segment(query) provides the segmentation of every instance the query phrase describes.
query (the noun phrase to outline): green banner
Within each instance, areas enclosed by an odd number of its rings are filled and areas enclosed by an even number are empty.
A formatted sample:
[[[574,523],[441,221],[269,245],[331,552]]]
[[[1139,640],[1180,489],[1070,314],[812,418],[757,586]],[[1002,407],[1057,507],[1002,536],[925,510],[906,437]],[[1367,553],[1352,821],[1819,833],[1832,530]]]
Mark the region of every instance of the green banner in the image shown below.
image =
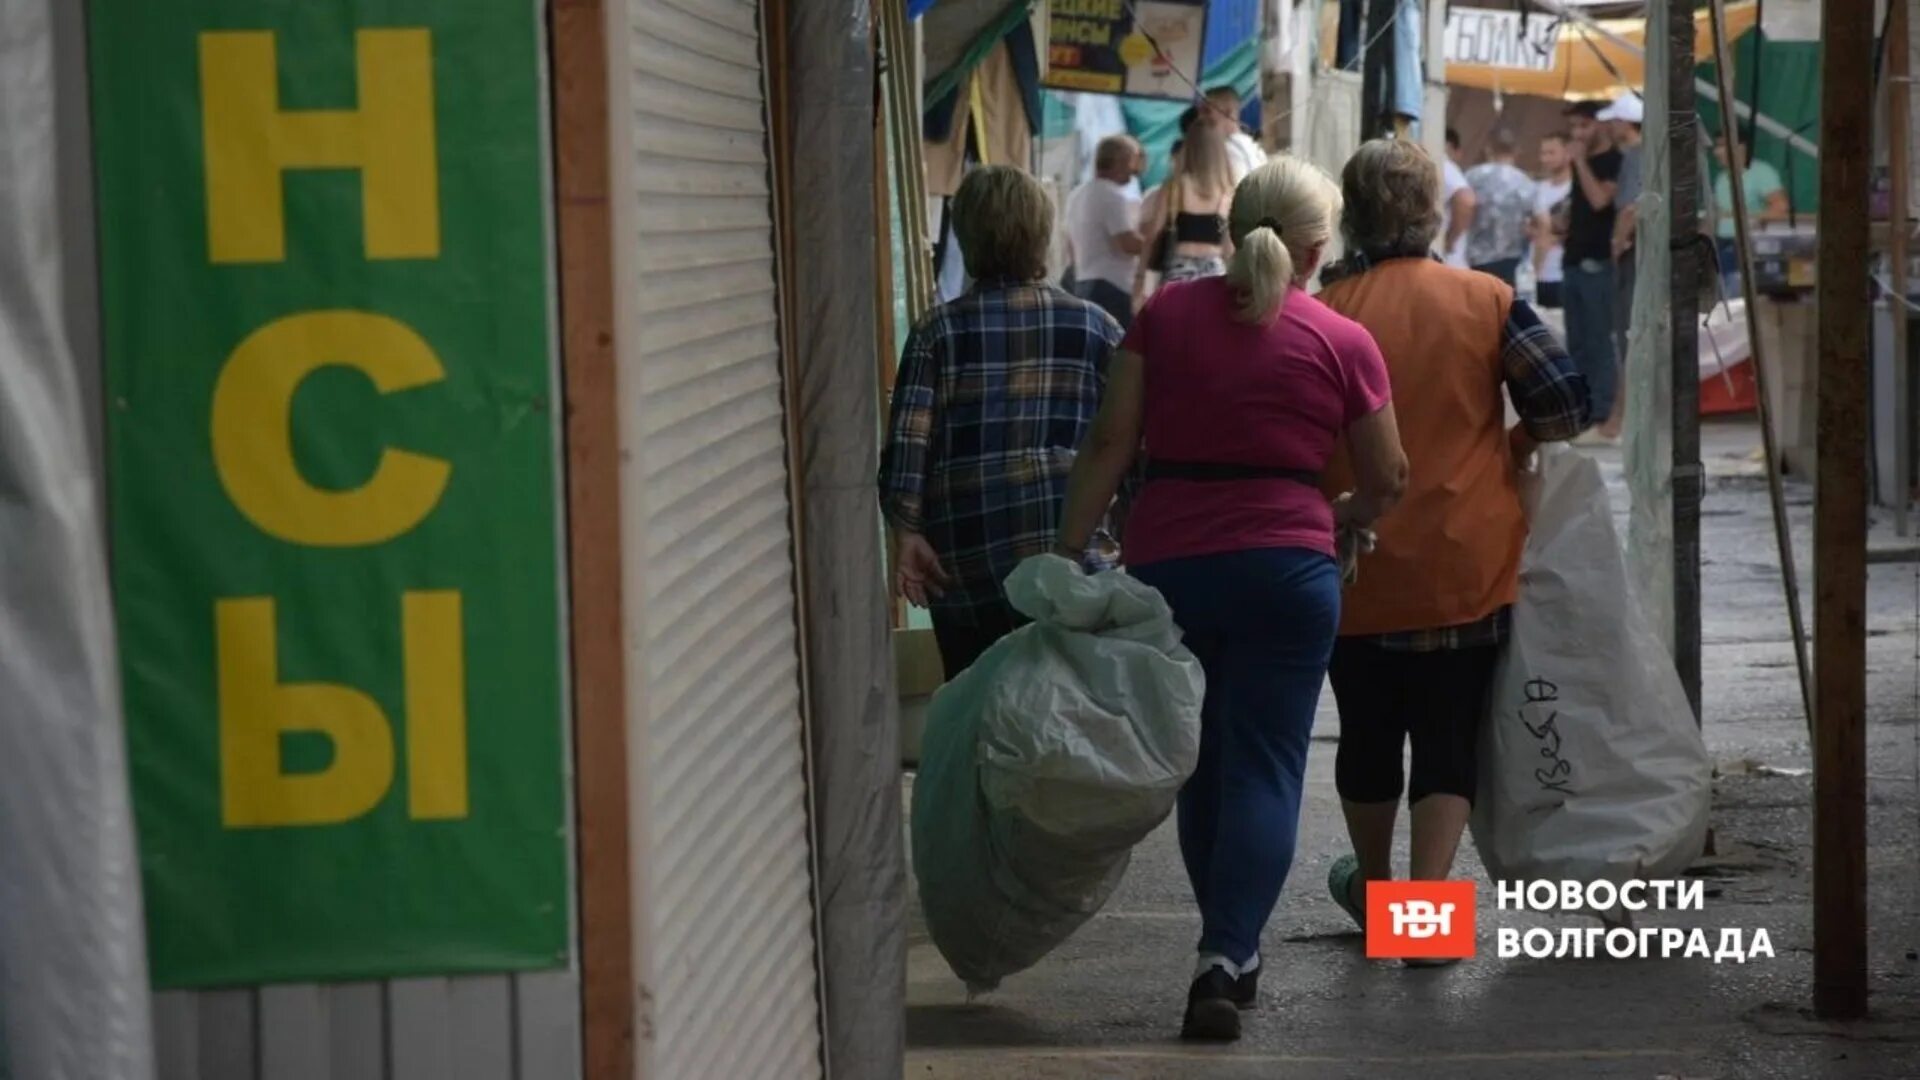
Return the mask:
[[[563,965],[568,952],[553,385],[536,4],[505,0],[90,0],[93,112],[99,192],[114,581],[154,983],[173,986],[505,970]]]

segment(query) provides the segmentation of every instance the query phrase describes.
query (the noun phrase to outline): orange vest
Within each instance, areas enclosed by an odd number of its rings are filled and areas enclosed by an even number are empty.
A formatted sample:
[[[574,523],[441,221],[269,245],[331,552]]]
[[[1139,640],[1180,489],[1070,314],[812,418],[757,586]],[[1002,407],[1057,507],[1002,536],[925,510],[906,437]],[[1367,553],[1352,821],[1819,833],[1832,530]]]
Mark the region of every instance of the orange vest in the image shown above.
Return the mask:
[[[1320,293],[1318,299],[1364,326],[1382,349],[1388,368],[1400,436],[1410,464],[1410,481],[1402,501],[1376,524],[1377,550],[1359,560],[1358,582],[1344,593],[1340,635],[1369,635],[1452,626],[1480,620],[1516,600],[1519,562],[1527,531],[1507,435],[1502,358],[1503,330],[1514,297],[1511,288],[1488,274],[1448,267],[1426,258],[1387,260],[1363,275],[1337,282]],[[1353,489],[1353,473],[1343,445],[1325,473],[1328,496]]]

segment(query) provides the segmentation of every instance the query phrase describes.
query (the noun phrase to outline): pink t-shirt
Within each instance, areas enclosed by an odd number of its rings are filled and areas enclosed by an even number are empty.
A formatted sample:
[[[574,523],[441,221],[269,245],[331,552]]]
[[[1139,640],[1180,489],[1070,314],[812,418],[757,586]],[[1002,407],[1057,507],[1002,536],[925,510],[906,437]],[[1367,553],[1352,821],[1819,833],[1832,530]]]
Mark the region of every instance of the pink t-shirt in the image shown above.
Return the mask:
[[[1238,321],[1234,291],[1224,278],[1215,277],[1164,286],[1136,318],[1121,347],[1144,358],[1144,435],[1147,457],[1176,462],[1265,466],[1321,472],[1348,426],[1385,406],[1390,400],[1389,375],[1382,354],[1367,330],[1298,289],[1291,290],[1278,317],[1263,327]],[[1229,480],[1156,480],[1145,485],[1127,521],[1123,557],[1136,566],[1170,559],[1261,548],[1302,548],[1333,555],[1334,526],[1330,505],[1320,491],[1291,478]]]

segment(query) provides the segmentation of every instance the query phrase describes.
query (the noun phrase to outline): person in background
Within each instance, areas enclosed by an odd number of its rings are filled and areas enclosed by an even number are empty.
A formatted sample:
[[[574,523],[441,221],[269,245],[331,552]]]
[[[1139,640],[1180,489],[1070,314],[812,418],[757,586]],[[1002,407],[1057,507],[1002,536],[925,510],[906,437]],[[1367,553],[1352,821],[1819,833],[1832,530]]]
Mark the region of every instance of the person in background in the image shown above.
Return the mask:
[[[1725,132],[1714,142],[1714,158],[1718,168],[1714,183],[1714,205],[1723,284],[1728,296],[1737,296],[1740,291],[1740,263],[1736,242],[1737,232],[1731,181],[1728,174],[1731,153]],[[1751,141],[1742,141],[1742,155],[1746,162],[1742,180],[1750,227],[1757,231],[1765,224],[1788,221],[1790,206],[1787,193],[1778,171],[1768,162],[1754,159]]]
[[[1147,228],[1147,219],[1156,213],[1165,187],[1165,180],[1144,194],[1141,209],[1141,231],[1147,246],[1133,286],[1133,305],[1135,312],[1157,288],[1169,267],[1173,246],[1171,232],[1163,227],[1153,231]],[[1180,171],[1184,147],[1184,132],[1190,129],[1192,122],[1183,118],[1181,129],[1183,135],[1171,144],[1168,154],[1168,178]]]
[[[1616,204],[1622,156],[1613,146],[1608,127],[1596,120],[1603,106],[1591,101],[1577,103],[1567,110],[1573,143],[1569,146],[1574,171],[1563,273],[1567,344],[1575,363],[1587,381],[1595,422],[1610,416],[1618,381],[1614,336],[1615,283],[1613,246]]]
[[[1602,111],[1596,120],[1610,125],[1609,134],[1621,155],[1612,250],[1616,281],[1613,320],[1615,354],[1623,377],[1614,396],[1612,408],[1596,429],[1600,440],[1610,442],[1619,439],[1624,419],[1627,382],[1624,376],[1629,359],[1628,338],[1631,323],[1636,274],[1637,203],[1642,189],[1643,135],[1644,103],[1630,91]]]
[[[1329,674],[1341,721],[1334,774],[1354,852],[1335,861],[1328,878],[1333,900],[1364,928],[1365,882],[1391,880],[1393,839],[1402,791],[1411,807],[1411,879],[1447,879],[1476,792],[1475,747],[1513,602],[1527,529],[1517,474],[1537,443],[1572,438],[1587,424],[1588,404],[1584,380],[1558,341],[1506,282],[1444,266],[1431,256],[1440,173],[1426,152],[1408,141],[1378,140],[1364,144],[1344,168],[1342,233],[1349,253],[1319,298],[1366,329],[1385,355],[1406,453],[1418,465],[1395,511],[1378,523],[1376,544],[1346,592]],[[1337,494],[1367,467],[1335,458],[1324,491]],[[1505,403],[1510,399],[1520,421],[1508,430]],[[1411,781],[1403,774],[1403,753],[1411,741]]]
[[[969,172],[953,199],[954,228],[973,286],[961,298],[928,311],[910,333],[900,361],[878,481],[882,510],[892,532],[894,592],[929,610],[946,674],[955,677],[1022,620],[1004,595],[1003,580],[1025,558],[1052,549],[1067,474],[1092,422],[1121,329],[1104,310],[1045,283],[1047,248],[1053,225],[1050,199],[1037,180],[1016,167],[988,166]],[[1102,527],[1077,534],[1093,570],[1115,565],[1114,546]]]
[[[1133,183],[1144,169],[1144,153],[1136,140],[1123,134],[1105,137],[1096,148],[1094,177],[1074,191],[1066,203],[1065,219],[1074,272],[1073,294],[1093,302],[1113,316],[1123,329],[1130,324],[1133,312],[1133,289],[1146,243],[1139,229],[1140,200],[1131,194]]]
[[[1300,159],[1280,155],[1245,178],[1231,203],[1233,263],[1228,275],[1167,286],[1142,310],[1116,358],[1099,415],[1073,469],[1060,532],[1061,554],[1078,558],[1145,440],[1146,478],[1126,527],[1128,571],[1163,594],[1206,676],[1199,764],[1179,799],[1179,843],[1202,918],[1197,963],[1181,1031],[1186,1039],[1231,1040],[1242,1030],[1239,1009],[1256,999],[1261,937],[1293,861],[1310,733],[1341,604],[1336,528],[1369,525],[1392,506],[1407,479],[1384,365],[1374,341],[1355,323],[1331,312],[1303,289],[1331,237],[1339,196],[1330,178]],[[1338,445],[1346,445],[1357,479],[1352,496],[1331,504],[1319,491],[1319,474]]]
[[[1444,240],[1441,249],[1444,260],[1450,265],[1463,268],[1467,267],[1466,239],[1477,211],[1476,197],[1460,164],[1462,153],[1460,136],[1455,129],[1448,128],[1445,133],[1447,156],[1443,164],[1441,199]]]
[[[1467,171],[1466,175],[1476,206],[1467,238],[1467,260],[1471,268],[1493,275],[1513,287],[1521,260],[1525,256],[1529,229],[1536,201],[1535,182],[1514,164],[1518,141],[1510,130],[1496,130],[1490,141],[1490,160]]]
[[[1189,126],[1169,179],[1142,203],[1142,233],[1148,244],[1158,244],[1164,236],[1168,252],[1162,284],[1224,274],[1231,250],[1226,227],[1234,190],[1224,141],[1217,127],[1199,117]],[[1144,266],[1136,285],[1136,295],[1145,298]]]
[[[1543,138],[1539,150],[1541,176],[1535,187],[1536,199],[1530,229],[1530,252],[1534,265],[1538,303],[1542,308],[1557,309],[1561,307],[1564,257],[1563,239],[1566,230],[1568,205],[1573,182],[1573,175],[1568,136],[1564,133],[1554,133]]]
[[[1236,185],[1250,172],[1267,161],[1267,154],[1256,139],[1247,132],[1241,122],[1243,104],[1240,94],[1232,86],[1220,85],[1209,89],[1204,96],[1204,103],[1210,119],[1225,141],[1232,182]]]

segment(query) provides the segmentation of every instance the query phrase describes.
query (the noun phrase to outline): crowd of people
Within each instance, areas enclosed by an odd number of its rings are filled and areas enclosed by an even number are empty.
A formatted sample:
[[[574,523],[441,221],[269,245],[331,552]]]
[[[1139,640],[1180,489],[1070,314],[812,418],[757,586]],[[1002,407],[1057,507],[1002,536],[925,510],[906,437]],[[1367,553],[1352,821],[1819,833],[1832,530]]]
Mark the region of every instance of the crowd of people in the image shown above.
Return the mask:
[[[1488,141],[1485,161],[1463,169],[1459,139],[1449,131],[1449,162],[1448,235],[1459,246],[1446,248],[1451,262],[1496,276],[1511,286],[1519,285],[1521,266],[1530,262],[1535,296],[1541,306],[1562,310],[1568,348],[1591,389],[1597,426],[1582,441],[1618,442],[1624,413],[1621,372],[1632,308],[1636,206],[1640,188],[1643,102],[1631,93],[1611,103],[1579,102],[1566,109],[1567,130],[1547,135],[1535,148],[1540,172],[1531,176],[1516,164],[1521,146],[1511,131],[1495,130]]]
[[[1098,304],[1126,328],[1136,312],[1161,284],[1224,274],[1233,251],[1226,227],[1236,184],[1266,160],[1266,154],[1240,124],[1242,102],[1236,90],[1219,86],[1180,116],[1178,138],[1170,149],[1166,181],[1141,195],[1137,179],[1147,171],[1147,157],[1137,141],[1126,135],[1110,136],[1096,147],[1094,177],[1073,192],[1064,208],[1070,265],[1070,292]]]
[[[1207,678],[1199,764],[1179,798],[1179,841],[1203,924],[1182,1032],[1192,1039],[1235,1039],[1261,972],[1260,937],[1291,867],[1310,733],[1323,681],[1331,684],[1341,721],[1334,776],[1353,850],[1329,874],[1331,900],[1361,923],[1365,882],[1392,878],[1392,844],[1403,796],[1410,810],[1412,878],[1448,875],[1475,796],[1476,732],[1510,616],[1526,529],[1516,478],[1541,442],[1618,438],[1620,367],[1631,300],[1643,113],[1638,97],[1570,106],[1565,128],[1539,142],[1537,176],[1520,168],[1517,139],[1496,130],[1482,161],[1466,166],[1454,136],[1441,162],[1406,140],[1369,141],[1347,163],[1338,182],[1299,158],[1266,158],[1239,125],[1237,96],[1215,92],[1187,112],[1166,183],[1140,196],[1146,156],[1129,136],[1100,143],[1093,176],[1063,210],[1072,263],[1069,288],[1047,281],[1054,206],[1037,180],[1015,168],[983,167],[965,177],[952,210],[972,289],[919,321],[901,357],[879,481],[897,593],[929,610],[945,670],[955,675],[1022,622],[1001,585],[1022,559],[1052,551],[1094,572],[1122,567],[1163,594]],[[1787,216],[1779,175],[1749,160],[1744,195],[1759,222]],[[1564,312],[1564,344],[1534,304]],[[1723,235],[1731,229],[1725,177],[1716,193]],[[1337,233],[1345,256],[1322,266]]]
[[[1209,101],[1187,123],[1178,167],[1152,207],[1132,203],[1128,189],[1143,167],[1138,145],[1114,139],[1100,148],[1097,176],[1065,208],[1075,270],[1071,292],[1046,280],[1053,205],[1036,179],[1012,167],[983,167],[965,177],[952,210],[972,290],[919,321],[901,357],[878,487],[893,536],[895,590],[930,611],[945,670],[955,675],[1021,622],[1001,584],[1022,559],[1051,552],[1095,572],[1121,566],[1163,594],[1206,676],[1199,766],[1179,798],[1178,838],[1203,925],[1181,1030],[1188,1039],[1233,1040],[1258,989],[1261,935],[1291,867],[1313,719],[1324,680],[1331,681],[1342,724],[1334,771],[1353,850],[1329,875],[1330,898],[1359,922],[1364,882],[1392,878],[1391,847],[1403,795],[1410,806],[1413,877],[1447,876],[1475,794],[1475,734],[1513,602],[1526,527],[1516,478],[1538,443],[1575,438],[1603,413],[1582,366],[1503,276],[1446,265],[1433,252],[1445,229],[1499,268],[1516,261],[1515,236],[1541,238],[1539,193],[1502,192],[1481,205],[1521,219],[1480,236],[1443,206],[1443,167],[1413,143],[1367,142],[1335,180],[1296,157],[1256,161],[1238,154],[1234,113]],[[1589,208],[1564,229],[1569,272],[1586,273],[1589,239],[1619,180],[1589,136],[1568,141]],[[1166,274],[1153,291],[1140,281],[1164,241]],[[1321,267],[1337,231],[1346,255]]]
[[[1631,318],[1643,105],[1631,94],[1611,103],[1581,102],[1567,108],[1567,129],[1547,135],[1535,148],[1539,171],[1531,175],[1517,164],[1521,148],[1512,132],[1497,129],[1488,141],[1484,162],[1464,162],[1457,132],[1447,131],[1447,156],[1442,160],[1438,252],[1448,265],[1483,271],[1516,288],[1531,277],[1530,298],[1542,308],[1562,311],[1568,348],[1594,396],[1595,425],[1580,442],[1617,443],[1624,419],[1623,367]],[[1138,142],[1125,135],[1111,136],[1097,148],[1095,177],[1074,192],[1065,207],[1072,292],[1099,305],[1126,328],[1160,284],[1225,274],[1234,250],[1228,229],[1235,185],[1265,157],[1238,123],[1240,99],[1230,90],[1215,90],[1181,119],[1181,137],[1170,151],[1167,182],[1140,196],[1137,183],[1149,163]],[[1780,184],[1762,164],[1749,174],[1748,197],[1759,220],[1779,212]]]

